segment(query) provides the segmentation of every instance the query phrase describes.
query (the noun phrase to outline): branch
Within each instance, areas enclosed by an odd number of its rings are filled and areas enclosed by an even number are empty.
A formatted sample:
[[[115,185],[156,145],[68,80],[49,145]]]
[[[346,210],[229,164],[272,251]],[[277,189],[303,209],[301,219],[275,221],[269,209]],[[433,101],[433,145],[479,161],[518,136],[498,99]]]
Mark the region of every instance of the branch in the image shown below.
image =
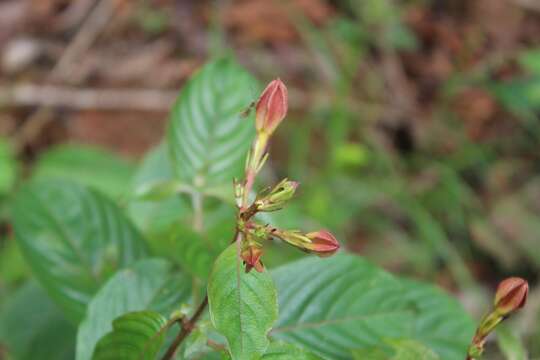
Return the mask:
[[[119,7],[119,1],[101,0],[93,9],[84,22],[50,73],[49,78],[67,80],[72,78],[76,64],[76,60],[89,49],[112,18]]]
[[[202,314],[206,308],[208,304],[208,294],[206,293],[203,300],[190,320],[182,323],[182,328],[178,335],[170,346],[166,353],[162,358],[162,360],[170,360],[174,355],[177,349],[183,341],[193,330],[197,322]],[[233,237],[232,243],[239,241],[241,233],[237,228]]]
[[[119,5],[119,1],[105,0],[101,0],[93,9],[84,22],[47,77],[47,81],[58,79],[61,80],[71,79],[74,71],[74,66],[75,60],[93,44],[105,26],[112,18]],[[13,142],[17,154],[23,149],[25,144],[31,141],[51,119],[50,112],[46,107],[39,107],[34,113],[29,116],[19,131],[15,136]]]
[[[182,323],[182,327],[180,331],[170,346],[165,354],[162,358],[162,360],[168,360],[172,359],[177,349],[183,341],[193,330],[197,322],[203,313],[206,308],[208,304],[208,295],[205,295],[205,297],[201,303],[192,317],[187,321]]]
[[[47,85],[21,84],[10,87],[0,87],[0,105],[16,107],[19,106],[33,106],[55,108],[61,107],[88,110],[131,110],[154,111],[165,111],[169,109],[173,103],[177,92],[148,89],[133,90],[125,89],[105,89],[77,88],[61,86]]]

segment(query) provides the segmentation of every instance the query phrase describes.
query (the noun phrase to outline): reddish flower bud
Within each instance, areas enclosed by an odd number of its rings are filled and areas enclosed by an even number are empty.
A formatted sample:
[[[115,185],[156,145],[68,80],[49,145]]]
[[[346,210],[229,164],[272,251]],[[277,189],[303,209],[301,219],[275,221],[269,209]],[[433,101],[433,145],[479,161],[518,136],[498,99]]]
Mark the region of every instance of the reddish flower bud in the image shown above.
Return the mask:
[[[526,280],[516,277],[512,277],[502,281],[499,285],[496,292],[494,304],[496,312],[504,316],[510,315],[513,312],[523,307],[526,303],[528,292],[528,284]]]
[[[261,272],[265,269],[260,259],[262,255],[262,249],[256,246],[250,246],[242,250],[241,257],[246,265],[246,273],[252,270],[254,267],[256,271]]]
[[[261,95],[256,105],[256,128],[258,132],[263,132],[269,135],[273,133],[273,132],[286,115],[288,107],[288,97],[287,88],[279,78],[269,83]]]
[[[311,252],[313,252],[322,257],[330,256],[336,252],[340,247],[339,243],[333,235],[329,232],[325,230],[321,230],[319,231],[306,234],[306,237],[311,240],[311,243],[305,244],[305,247]]]

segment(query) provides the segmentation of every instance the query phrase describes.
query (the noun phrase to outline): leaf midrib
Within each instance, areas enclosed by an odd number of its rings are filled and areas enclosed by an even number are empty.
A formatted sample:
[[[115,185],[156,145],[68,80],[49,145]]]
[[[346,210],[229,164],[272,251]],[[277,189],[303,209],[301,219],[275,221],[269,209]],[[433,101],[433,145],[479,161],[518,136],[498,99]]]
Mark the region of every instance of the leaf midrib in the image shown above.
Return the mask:
[[[241,292],[241,276],[240,253],[241,249],[240,248],[242,239],[241,237],[236,240],[236,248],[235,255],[236,269],[237,291],[238,295],[239,313],[239,321],[240,339],[240,343],[241,353],[244,354],[244,338],[242,308],[243,308]]]

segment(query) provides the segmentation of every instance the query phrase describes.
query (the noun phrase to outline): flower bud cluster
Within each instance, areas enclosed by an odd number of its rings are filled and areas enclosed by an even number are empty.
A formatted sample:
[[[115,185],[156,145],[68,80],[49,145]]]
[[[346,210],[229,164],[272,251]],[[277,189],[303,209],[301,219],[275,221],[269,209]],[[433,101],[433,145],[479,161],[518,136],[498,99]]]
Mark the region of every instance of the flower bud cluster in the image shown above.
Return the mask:
[[[244,188],[241,199],[241,203],[244,208],[247,205],[249,193],[250,193],[256,176],[263,166],[267,158],[267,147],[270,137],[278,126],[286,116],[288,108],[288,95],[287,88],[280,79],[275,79],[264,89],[255,106],[256,108],[256,137],[246,159]]]
[[[238,238],[241,243],[241,251],[240,256],[246,266],[246,273],[253,269],[260,272],[264,270],[261,258],[263,254],[263,242],[273,238],[278,238],[306,252],[315,254],[322,257],[331,255],[339,249],[339,244],[333,235],[326,230],[304,233],[298,231],[284,230],[277,229],[270,226],[257,224],[252,218],[259,212],[269,212],[281,210],[293,197],[298,187],[298,183],[285,178],[272,188],[260,193],[250,205],[248,199],[256,177],[268,157],[267,147],[270,137],[285,117],[288,109],[288,98],[287,89],[281,80],[276,79],[266,87],[255,105],[256,137],[246,160],[245,175],[244,181],[234,181],[235,200],[239,210],[237,218],[237,232],[243,236]]]

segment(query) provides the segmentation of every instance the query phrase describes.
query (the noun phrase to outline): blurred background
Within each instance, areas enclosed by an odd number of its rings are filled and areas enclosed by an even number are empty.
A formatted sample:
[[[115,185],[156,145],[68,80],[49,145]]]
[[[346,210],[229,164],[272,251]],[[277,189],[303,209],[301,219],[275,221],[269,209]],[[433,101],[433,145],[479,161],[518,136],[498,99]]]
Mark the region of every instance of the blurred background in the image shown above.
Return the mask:
[[[302,183],[296,204],[286,216],[325,226],[345,240],[348,249],[397,274],[434,282],[454,293],[476,319],[481,316],[498,281],[513,274],[530,280],[532,290],[527,308],[510,322],[516,342],[524,341],[532,358],[540,358],[540,290],[537,286],[540,252],[540,0],[130,0],[0,0],[0,308],[29,277],[29,271],[11,237],[6,199],[25,178],[44,176],[63,176],[93,185],[110,194],[119,196],[126,188],[145,153],[160,143],[166,127],[168,111],[184,82],[207,60],[222,55],[232,55],[263,83],[279,76],[289,88],[291,112],[274,139],[270,169],[264,175],[270,180],[287,176]],[[504,358],[493,344],[491,359]],[[253,89],[254,101],[260,89]]]

